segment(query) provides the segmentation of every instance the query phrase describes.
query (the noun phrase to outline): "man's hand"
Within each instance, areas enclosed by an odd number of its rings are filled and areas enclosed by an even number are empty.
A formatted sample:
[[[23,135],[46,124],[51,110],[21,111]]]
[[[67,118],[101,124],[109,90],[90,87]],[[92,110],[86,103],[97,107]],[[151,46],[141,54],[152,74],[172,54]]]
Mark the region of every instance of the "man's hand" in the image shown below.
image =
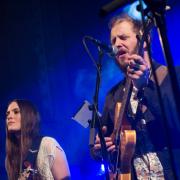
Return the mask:
[[[105,140],[108,153],[109,152],[113,152],[115,150],[115,146],[112,141],[112,138],[110,137],[105,137]],[[96,137],[94,148],[95,152],[96,150],[100,150],[101,149],[101,145],[99,136],[97,134]],[[105,126],[103,126],[102,130],[104,134],[107,132],[107,127]]]
[[[129,57],[129,65],[127,69],[127,74],[133,81],[134,86],[138,89],[140,89],[147,85],[149,77],[150,72],[148,64],[141,56],[134,54],[130,56]]]

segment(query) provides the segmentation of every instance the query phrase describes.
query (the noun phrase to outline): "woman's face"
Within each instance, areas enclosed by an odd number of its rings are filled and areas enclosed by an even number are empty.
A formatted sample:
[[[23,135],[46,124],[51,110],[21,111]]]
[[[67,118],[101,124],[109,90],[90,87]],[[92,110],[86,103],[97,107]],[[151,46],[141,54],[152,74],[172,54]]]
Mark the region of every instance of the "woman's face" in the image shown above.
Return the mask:
[[[6,122],[7,128],[9,132],[15,132],[20,131],[21,127],[21,116],[20,109],[17,103],[16,102],[12,102],[8,107],[6,114]]]

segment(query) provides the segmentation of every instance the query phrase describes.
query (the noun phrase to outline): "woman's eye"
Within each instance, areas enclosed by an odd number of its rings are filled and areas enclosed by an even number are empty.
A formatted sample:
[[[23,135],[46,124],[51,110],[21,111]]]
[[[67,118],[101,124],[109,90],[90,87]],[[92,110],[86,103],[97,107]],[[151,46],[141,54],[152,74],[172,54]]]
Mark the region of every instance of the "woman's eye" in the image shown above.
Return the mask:
[[[14,110],[14,114],[16,114],[20,113],[20,110]]]

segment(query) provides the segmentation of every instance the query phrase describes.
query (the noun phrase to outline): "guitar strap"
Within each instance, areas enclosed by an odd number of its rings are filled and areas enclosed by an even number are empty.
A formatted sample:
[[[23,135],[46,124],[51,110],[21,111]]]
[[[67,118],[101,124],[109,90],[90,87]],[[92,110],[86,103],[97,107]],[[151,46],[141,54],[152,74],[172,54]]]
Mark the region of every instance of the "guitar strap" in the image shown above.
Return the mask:
[[[166,77],[168,73],[167,67],[162,65],[158,67],[155,72],[157,78],[158,86],[161,86],[162,83]],[[142,112],[144,113],[147,109],[148,108],[144,105],[142,105]],[[153,82],[155,82],[153,74],[150,78]]]
[[[139,133],[141,133],[138,140],[141,145],[142,149],[139,149],[140,153],[149,152],[153,147],[153,146],[149,140],[150,139],[146,131],[146,122],[144,118],[140,118],[140,122],[137,127],[144,131],[139,131]],[[155,74],[157,78],[157,84],[160,88],[165,79],[168,75],[168,70],[166,66],[161,65],[155,70]],[[141,158],[144,163],[148,168],[150,161],[148,157],[147,159],[148,155],[145,159],[145,156],[142,156]],[[147,113],[147,106],[143,104],[141,104],[141,112],[142,112],[140,116],[141,116],[145,113]],[[136,173],[141,172],[137,169],[141,166],[138,165],[142,163],[139,161],[138,163],[134,163],[133,169],[134,167],[135,169],[133,170],[138,171],[133,173]],[[151,74],[150,80],[153,82],[155,82],[154,76],[152,75]],[[157,168],[158,168],[158,163],[156,164]],[[156,158],[156,156],[152,157],[155,158]]]
[[[146,105],[142,102],[139,102],[136,113],[135,117],[135,121],[132,121],[132,126],[139,129],[143,129],[145,128],[145,124],[148,122],[144,119],[144,115],[149,117],[153,117],[152,116],[152,115],[150,111],[148,109]],[[168,71],[166,66],[161,65],[156,68],[155,73],[157,78],[158,86],[160,87],[162,84],[164,80],[167,76],[168,72],[167,74]],[[150,79],[151,83],[155,83],[154,76],[152,75],[151,74]],[[137,93],[139,94],[141,98],[142,97],[144,96],[144,92],[142,91],[141,91]],[[147,121],[152,121],[152,118],[149,118],[151,119]],[[142,100],[143,101],[143,97]]]
[[[36,165],[37,156],[39,151],[40,144],[43,137],[41,136],[39,137],[38,137],[32,141],[32,144],[31,148],[29,148],[26,159],[23,161],[22,168],[23,171],[29,169],[30,173],[29,177],[26,179],[31,180],[32,180],[34,176],[34,175],[38,174],[38,173]]]
[[[156,69],[155,73],[157,77],[158,85],[160,86],[167,75],[167,73],[168,71],[166,66],[160,65],[162,66],[160,66]],[[154,82],[155,82],[154,77],[155,76],[151,76],[151,80]]]

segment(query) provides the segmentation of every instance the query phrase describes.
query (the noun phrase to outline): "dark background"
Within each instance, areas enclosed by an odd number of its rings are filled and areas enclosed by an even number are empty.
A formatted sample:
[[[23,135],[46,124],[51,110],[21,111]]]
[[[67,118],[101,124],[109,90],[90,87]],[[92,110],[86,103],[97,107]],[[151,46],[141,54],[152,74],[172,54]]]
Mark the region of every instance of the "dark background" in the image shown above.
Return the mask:
[[[6,179],[6,175],[4,166],[5,150],[5,112],[7,104],[10,100],[17,98],[29,99],[36,104],[41,114],[41,129],[43,134],[56,138],[66,153],[72,175],[72,179],[95,179],[100,171],[100,164],[93,161],[90,156],[88,147],[89,129],[85,129],[71,118],[81,105],[85,99],[92,103],[95,85],[96,70],[92,62],[85,51],[82,42],[83,35],[90,35],[109,44],[109,39],[108,22],[111,16],[118,13],[117,11],[103,18],[98,15],[100,7],[108,2],[107,0],[78,0],[74,1],[62,0],[15,0],[0,1],[0,175],[1,179]],[[180,64],[179,57],[179,44],[180,40],[179,33],[180,4],[177,0],[169,1],[173,7],[166,15],[168,36],[173,57],[175,64]],[[121,75],[109,57],[104,56],[103,60],[102,79],[99,97],[100,113],[103,107],[104,97],[110,87],[121,79]],[[164,63],[162,52],[160,48],[158,37],[155,31],[154,38],[153,55],[159,62]],[[91,44],[93,55],[97,58],[96,48]]]

